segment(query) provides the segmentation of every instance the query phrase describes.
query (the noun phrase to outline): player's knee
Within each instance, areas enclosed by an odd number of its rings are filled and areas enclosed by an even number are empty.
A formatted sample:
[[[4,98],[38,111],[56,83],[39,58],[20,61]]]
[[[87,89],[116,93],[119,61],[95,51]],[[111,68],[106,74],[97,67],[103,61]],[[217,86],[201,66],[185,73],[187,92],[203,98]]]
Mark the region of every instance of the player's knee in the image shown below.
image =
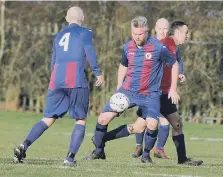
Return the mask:
[[[108,120],[104,118],[98,118],[98,123],[102,125],[107,125],[108,124]]]
[[[147,128],[151,130],[157,130],[158,129],[158,125],[147,124]]]
[[[102,125],[107,125],[109,123],[110,119],[111,118],[106,117],[101,114],[98,119],[98,123]]]
[[[57,120],[53,118],[48,118],[44,117],[42,120],[44,122],[45,122],[48,127],[49,127]]]
[[[104,112],[106,113],[101,113],[99,117],[98,118],[98,123],[102,125],[106,125],[109,124],[110,121],[115,117],[116,117],[117,113],[111,112]]]
[[[140,118],[136,118],[138,119],[132,124],[130,125],[132,125],[134,130],[133,129],[132,133],[141,133],[145,130],[146,126],[146,121],[143,119],[139,117]]]
[[[178,121],[173,124],[173,128],[177,131],[177,130],[181,130],[183,126],[182,122],[180,120]]]
[[[85,125],[86,123],[86,118],[84,119],[76,119],[76,124],[78,124]]]
[[[138,130],[139,131],[135,133],[141,133],[145,131],[146,127],[146,126],[142,127]]]
[[[148,129],[152,130],[156,130],[158,127],[158,121],[159,120],[155,119],[149,118],[151,119],[146,119],[147,127]]]
[[[165,126],[169,125],[169,121],[165,118],[160,117],[159,122],[160,120],[160,124],[161,126]]]

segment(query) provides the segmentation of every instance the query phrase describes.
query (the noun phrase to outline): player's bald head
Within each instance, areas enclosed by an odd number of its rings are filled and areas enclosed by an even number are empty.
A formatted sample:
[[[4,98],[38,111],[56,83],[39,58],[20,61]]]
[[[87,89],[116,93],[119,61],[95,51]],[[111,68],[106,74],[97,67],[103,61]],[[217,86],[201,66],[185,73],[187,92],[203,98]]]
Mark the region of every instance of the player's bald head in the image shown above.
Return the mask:
[[[74,6],[70,8],[69,8],[67,12],[66,19],[66,20],[68,23],[72,23],[75,22],[73,23],[81,22],[81,24],[84,20],[84,15],[83,11],[80,7]]]
[[[167,36],[169,28],[169,24],[168,20],[164,18],[161,18],[157,20],[155,27],[156,34],[158,39],[161,40],[165,38]]]
[[[167,19],[163,18],[159,18],[161,19],[158,19],[155,26],[163,26],[161,25],[169,27],[169,23]]]

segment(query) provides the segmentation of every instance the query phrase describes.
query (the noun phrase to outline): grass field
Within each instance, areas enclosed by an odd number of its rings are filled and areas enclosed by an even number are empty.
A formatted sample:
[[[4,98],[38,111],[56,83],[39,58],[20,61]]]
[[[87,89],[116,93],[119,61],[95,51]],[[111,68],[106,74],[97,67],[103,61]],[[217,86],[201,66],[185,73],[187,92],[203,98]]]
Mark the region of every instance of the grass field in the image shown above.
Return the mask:
[[[87,125],[86,136],[78,154],[76,159],[79,166],[76,168],[64,168],[62,164],[68,149],[70,139],[70,135],[73,128],[73,121],[66,118],[59,120],[37,141],[33,144],[27,153],[27,158],[24,164],[12,164],[13,152],[13,148],[19,144],[25,138],[31,127],[35,123],[40,119],[41,115],[36,115],[29,113],[0,112],[0,177],[72,177],[76,176],[83,177],[132,177],[136,176],[140,177],[144,176],[157,177],[205,177],[218,177],[223,175],[223,156],[222,125],[185,124],[184,129],[188,156],[196,159],[200,159],[204,160],[204,164],[199,167],[191,167],[183,165],[177,165],[176,154],[175,148],[170,135],[166,147],[166,151],[170,158],[167,160],[156,159],[153,157],[154,164],[150,166],[145,164],[141,164],[140,159],[133,159],[131,156],[135,147],[135,138],[133,135],[127,138],[114,141],[108,143],[106,148],[107,160],[85,161],[82,159],[94,149],[90,139],[92,137],[96,121],[96,117],[89,117]],[[134,119],[119,118],[113,121],[109,128],[113,128],[119,125],[132,122]]]

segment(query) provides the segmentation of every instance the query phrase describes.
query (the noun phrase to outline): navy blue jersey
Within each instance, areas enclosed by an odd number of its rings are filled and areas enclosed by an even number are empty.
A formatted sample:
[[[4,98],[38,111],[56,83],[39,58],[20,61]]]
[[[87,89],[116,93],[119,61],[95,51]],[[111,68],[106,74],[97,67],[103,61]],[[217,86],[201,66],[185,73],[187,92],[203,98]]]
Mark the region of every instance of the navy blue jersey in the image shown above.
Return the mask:
[[[54,40],[53,45],[52,57],[51,66],[51,77],[49,87],[50,90],[61,88],[67,88],[88,87],[88,83],[85,75],[86,59],[87,58],[89,62],[95,76],[101,75],[97,62],[96,54],[92,42],[93,35],[91,30],[74,23],[64,28],[62,31],[57,34]]]
[[[121,63],[124,66],[128,67],[127,74],[122,86],[126,90],[130,90],[142,94],[147,95],[151,92],[160,91],[161,82],[163,74],[163,63],[169,67],[173,65],[176,61],[176,57],[169,51],[169,49],[160,42],[152,37],[148,37],[144,45],[140,49],[133,40],[127,42],[123,47],[123,51]]]

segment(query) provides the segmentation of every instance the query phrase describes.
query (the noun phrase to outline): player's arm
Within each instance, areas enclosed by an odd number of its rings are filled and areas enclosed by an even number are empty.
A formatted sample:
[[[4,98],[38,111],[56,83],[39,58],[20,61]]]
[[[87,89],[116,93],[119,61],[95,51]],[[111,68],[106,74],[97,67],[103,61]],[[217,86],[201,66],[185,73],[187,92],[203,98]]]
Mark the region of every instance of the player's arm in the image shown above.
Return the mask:
[[[118,79],[117,85],[117,89],[121,87],[124,80],[125,79],[128,67],[128,60],[126,55],[124,51],[124,48],[122,52],[122,57],[121,62],[118,69],[118,77],[117,81]]]
[[[165,46],[163,46],[161,52],[161,59],[163,63],[169,67],[172,67],[171,85],[170,90],[168,96],[168,98],[171,98],[172,102],[172,103],[177,104],[180,98],[177,92],[177,86],[178,78],[179,68],[178,63],[176,59],[176,56],[170,52],[170,50]]]
[[[168,98],[171,98],[172,99],[172,103],[175,104],[177,104],[180,98],[177,92],[177,85],[178,81],[179,67],[177,60],[172,66],[172,70],[171,83],[170,92],[169,90]]]
[[[97,86],[101,85],[103,81],[103,78],[99,69],[97,62],[97,58],[95,50],[92,42],[93,38],[92,31],[90,30],[85,30],[83,33],[83,40],[84,48],[87,58],[87,59],[94,74],[97,78],[97,80],[95,84]]]
[[[179,74],[184,74],[184,70],[183,61],[181,55],[180,49],[177,47],[176,53],[178,64],[179,62]]]
[[[180,83],[184,83],[186,80],[186,78],[184,74],[184,68],[183,61],[181,55],[180,49],[178,47],[177,49],[177,53],[176,51],[177,59],[177,60],[179,64],[179,75]]]
[[[56,51],[54,42],[53,41],[52,53],[51,66],[51,72],[54,68],[54,67],[56,59]]]

